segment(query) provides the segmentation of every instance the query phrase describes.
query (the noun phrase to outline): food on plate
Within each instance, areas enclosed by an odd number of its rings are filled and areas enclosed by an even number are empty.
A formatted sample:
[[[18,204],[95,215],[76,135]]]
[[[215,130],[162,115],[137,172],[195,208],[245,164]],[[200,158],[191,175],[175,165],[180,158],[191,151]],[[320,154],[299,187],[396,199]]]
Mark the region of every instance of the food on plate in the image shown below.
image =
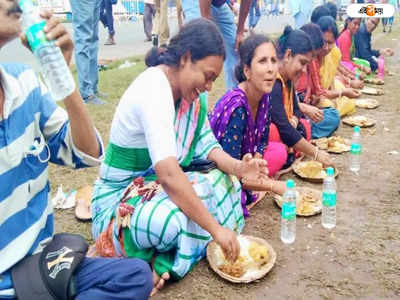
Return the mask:
[[[378,101],[374,99],[366,98],[362,99],[356,99],[355,102],[356,106],[360,108],[366,108],[371,109],[375,108],[379,106],[379,101]]]
[[[366,127],[373,126],[376,122],[376,121],[368,117],[360,115],[356,116],[350,116],[343,119],[343,123],[353,126]]]
[[[257,270],[269,262],[270,258],[268,248],[264,245],[260,244],[256,242],[250,241],[243,237],[239,237],[238,240],[240,244],[240,254],[235,262],[231,262],[226,259],[220,247],[217,247],[217,256],[220,263],[217,268],[224,273],[234,277],[239,278],[246,274],[250,270]]]
[[[305,162],[300,162],[295,168],[297,173],[302,176],[308,178],[325,178],[325,174],[322,163],[321,163],[317,161],[307,161]]]

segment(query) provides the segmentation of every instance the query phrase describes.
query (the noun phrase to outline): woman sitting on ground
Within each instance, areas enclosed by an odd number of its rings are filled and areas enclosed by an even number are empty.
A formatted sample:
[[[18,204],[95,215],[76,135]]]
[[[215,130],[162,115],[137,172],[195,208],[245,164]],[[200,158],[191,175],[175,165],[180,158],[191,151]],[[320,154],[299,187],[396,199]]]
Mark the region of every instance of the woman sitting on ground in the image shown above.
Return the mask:
[[[161,288],[169,278],[179,279],[186,275],[205,254],[207,244],[213,239],[220,245],[228,260],[235,260],[240,252],[236,236],[243,229],[244,219],[241,204],[241,187],[238,179],[244,178],[254,180],[265,177],[267,172],[265,160],[255,159],[248,155],[241,161],[233,158],[223,151],[213,135],[207,117],[207,104],[203,92],[211,90],[212,84],[221,72],[225,53],[222,37],[214,23],[205,19],[198,19],[187,23],[164,50],[153,48],[146,58],[147,69],[135,79],[123,95],[114,115],[106,157],[101,167],[100,176],[95,185],[92,204],[93,220],[93,232],[98,253],[103,256],[118,256],[139,257],[152,263],[156,290]],[[195,160],[212,160],[216,167],[207,173],[182,170],[196,170]]]
[[[283,34],[279,39],[277,46],[277,50],[279,65],[279,72],[270,97],[272,107],[271,111],[272,121],[269,138],[269,142],[280,142],[285,144],[288,148],[288,159],[285,167],[291,166],[295,158],[295,151],[309,156],[319,161],[325,165],[332,165],[332,161],[328,153],[319,150],[307,141],[311,138],[310,126],[307,120],[303,119],[299,108],[293,82],[296,82],[305,70],[312,58],[312,53],[313,49],[311,40],[306,33],[301,30],[293,30],[290,26],[286,26]]]
[[[318,26],[312,22],[301,27],[302,30],[309,35],[313,45],[313,57],[311,62],[307,66],[306,72],[304,72],[296,83],[296,91],[298,96],[300,109],[311,121],[311,134],[313,139],[330,136],[338,127],[340,123],[340,116],[337,110],[333,107],[328,107],[321,109],[315,106],[319,101],[320,97],[324,97],[325,91],[320,86],[319,77],[318,60],[324,50],[324,41],[322,32]]]
[[[235,71],[238,82],[238,86],[230,90],[219,100],[210,116],[210,124],[217,139],[225,151],[237,159],[241,159],[248,153],[261,158],[265,151],[269,176],[272,176],[283,167],[286,162],[287,153],[284,145],[274,142],[268,143],[270,119],[270,109],[269,96],[276,78],[278,67],[275,45],[266,36],[257,34],[249,36],[240,46],[239,51],[240,61]],[[242,190],[242,204],[245,215],[248,215],[246,206],[256,202],[262,197],[263,193],[254,193],[250,191]],[[268,179],[264,183],[267,189],[282,195],[286,187],[283,182]]]
[[[355,57],[355,50],[354,37],[360,27],[361,19],[357,18],[348,17],[345,22],[345,26],[343,30],[340,34],[337,40],[337,44],[342,56],[341,61],[348,69],[354,72],[356,66],[352,59]]]
[[[361,93],[353,87],[347,87],[336,77],[341,58],[340,50],[336,46],[335,42],[337,35],[337,27],[332,17],[328,16],[324,16],[319,19],[317,23],[323,33],[324,41],[324,50],[320,52],[317,60],[313,60],[313,63],[316,70],[319,70],[320,87],[314,86],[318,89],[323,90],[323,95],[317,104],[319,108],[332,107],[337,109],[341,117],[355,112],[355,102],[351,99],[359,97]]]

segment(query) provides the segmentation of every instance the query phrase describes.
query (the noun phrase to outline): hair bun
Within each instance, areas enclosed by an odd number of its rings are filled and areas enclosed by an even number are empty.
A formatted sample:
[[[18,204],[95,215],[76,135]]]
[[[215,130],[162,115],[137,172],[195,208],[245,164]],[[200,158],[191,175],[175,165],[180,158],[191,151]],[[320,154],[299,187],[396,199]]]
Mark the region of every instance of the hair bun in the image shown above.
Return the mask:
[[[287,37],[293,30],[293,29],[290,25],[286,25],[283,33],[283,36]]]
[[[162,47],[161,48],[155,47],[154,47],[150,49],[146,55],[145,60],[145,62],[146,66],[151,67],[156,66],[163,63],[162,57],[166,51],[166,49]]]

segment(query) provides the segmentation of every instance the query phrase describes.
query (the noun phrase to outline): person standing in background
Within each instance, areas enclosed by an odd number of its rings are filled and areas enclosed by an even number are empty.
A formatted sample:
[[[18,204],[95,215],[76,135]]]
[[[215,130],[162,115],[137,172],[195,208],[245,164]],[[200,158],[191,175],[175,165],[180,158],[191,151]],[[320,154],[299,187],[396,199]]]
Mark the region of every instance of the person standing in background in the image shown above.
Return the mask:
[[[249,29],[251,33],[254,33],[254,29],[256,26],[261,16],[260,9],[259,5],[258,0],[252,0],[251,7],[250,5],[249,20]]]
[[[77,69],[80,92],[85,103],[98,104],[105,104],[99,97],[98,92],[98,27],[100,16],[100,1],[94,0],[88,0],[84,1],[78,0],[70,0],[72,13],[72,23],[74,31],[75,55],[75,60]]]
[[[394,8],[394,14],[392,17],[386,18],[382,18],[383,32],[386,32],[386,26],[389,22],[389,34],[392,30],[392,27],[394,19],[394,16],[396,13],[398,6],[397,0],[385,0],[381,2],[391,4]]]
[[[166,46],[168,42],[170,34],[168,20],[168,0],[154,0],[155,8],[155,15],[152,33],[153,42],[154,46]],[[175,3],[177,11],[177,16],[179,29],[183,26],[182,16],[182,7],[181,0],[175,0]]]
[[[144,3],[145,5],[144,9],[143,22],[144,28],[144,32],[146,36],[146,40],[144,41],[151,41],[152,35],[153,22],[153,18],[155,14],[154,0],[145,0]]]
[[[112,4],[112,0],[103,0],[101,1],[100,10],[100,20],[105,28],[109,29],[108,30],[109,35],[107,40],[104,45],[115,45],[114,35],[115,33],[114,26],[113,13]]]
[[[295,29],[298,29],[304,25],[308,22],[313,8],[314,0],[307,1],[299,0],[290,0],[290,5],[293,17],[294,17],[295,25]]]

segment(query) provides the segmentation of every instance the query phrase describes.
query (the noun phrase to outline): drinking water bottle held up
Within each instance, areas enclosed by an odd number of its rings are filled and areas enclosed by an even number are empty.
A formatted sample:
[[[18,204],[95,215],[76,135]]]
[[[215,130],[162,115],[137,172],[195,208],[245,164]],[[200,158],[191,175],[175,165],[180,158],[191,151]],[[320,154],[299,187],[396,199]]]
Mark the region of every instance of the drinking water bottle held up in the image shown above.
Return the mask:
[[[351,143],[349,169],[353,172],[358,172],[360,169],[360,165],[361,145],[361,138],[360,127],[356,126],[354,129],[353,135]]]
[[[334,169],[330,167],[326,171],[326,176],[323,183],[322,204],[322,215],[321,222],[323,227],[329,229],[333,229],[336,225],[336,203],[337,199],[336,184],[334,176]]]
[[[296,206],[297,194],[294,188],[295,184],[293,180],[287,180],[286,185],[286,190],[283,196],[283,201],[281,213],[281,240],[286,244],[290,244],[295,241],[296,233]]]
[[[22,12],[23,27],[29,44],[32,51],[38,60],[41,66],[41,71],[45,82],[53,99],[57,101],[65,99],[68,96],[75,90],[75,83],[69,68],[65,60],[60,48],[54,45],[54,41],[48,41],[43,30],[46,23],[39,15],[39,7],[31,0],[20,0],[19,5],[23,13]]]

